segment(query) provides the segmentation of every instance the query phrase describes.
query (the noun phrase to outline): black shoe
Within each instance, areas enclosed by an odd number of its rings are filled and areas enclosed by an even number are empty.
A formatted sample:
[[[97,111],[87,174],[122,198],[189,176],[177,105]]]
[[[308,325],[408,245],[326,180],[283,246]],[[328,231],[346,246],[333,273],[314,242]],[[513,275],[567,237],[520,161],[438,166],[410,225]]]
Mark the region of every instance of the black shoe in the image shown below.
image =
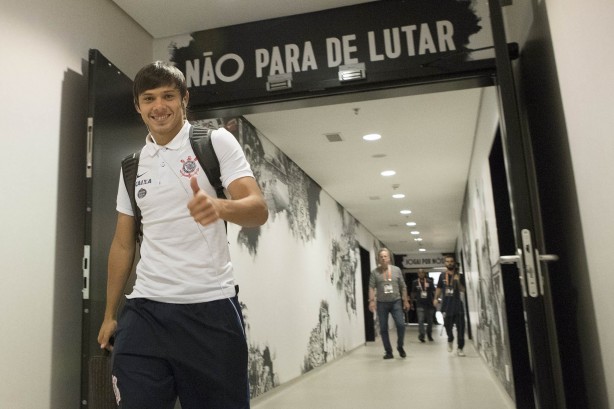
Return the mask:
[[[420,336],[419,339],[420,342],[422,343],[426,342],[425,341],[424,337]]]
[[[397,348],[399,353],[402,358],[405,358],[406,357],[406,353],[402,347],[398,347],[400,348]]]
[[[383,359],[392,359],[394,357],[392,353],[391,352],[387,352],[383,357]]]
[[[433,341],[434,341],[432,337],[433,336],[428,336],[428,340],[432,342]]]

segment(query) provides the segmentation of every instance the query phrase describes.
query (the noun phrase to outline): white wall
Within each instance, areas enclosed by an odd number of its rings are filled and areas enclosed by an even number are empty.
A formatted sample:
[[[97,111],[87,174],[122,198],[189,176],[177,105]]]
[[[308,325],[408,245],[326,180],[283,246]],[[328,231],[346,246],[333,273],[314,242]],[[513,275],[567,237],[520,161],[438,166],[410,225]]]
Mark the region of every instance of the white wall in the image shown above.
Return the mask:
[[[614,151],[614,79],[611,68],[614,64],[614,54],[609,43],[614,36],[614,3],[609,0],[591,0],[579,2],[575,0],[547,0],[546,5],[550,26],[564,110],[579,204],[582,227],[589,269],[585,291],[580,295],[579,316],[583,318],[585,325],[592,325],[594,320],[582,311],[583,305],[590,300],[594,305],[598,339],[584,341],[583,351],[586,361],[590,366],[594,351],[600,351],[605,374],[605,381],[609,403],[614,405],[614,352],[610,346],[614,333],[614,304],[612,294],[612,268],[611,257],[614,239],[614,161],[611,156]],[[589,377],[587,384],[589,398],[600,393],[593,390],[593,383]],[[589,366],[585,371],[591,373]]]
[[[85,201],[84,157],[85,149],[85,121],[87,113],[87,61],[89,48],[96,48],[130,76],[152,58],[152,38],[110,0],[2,1],[0,17],[0,86],[2,98],[0,113],[2,156],[0,163],[0,185],[2,209],[0,220],[2,245],[0,249],[0,303],[2,335],[0,339],[0,407],[18,409],[71,409],[79,406],[81,319],[81,262],[84,231]]]

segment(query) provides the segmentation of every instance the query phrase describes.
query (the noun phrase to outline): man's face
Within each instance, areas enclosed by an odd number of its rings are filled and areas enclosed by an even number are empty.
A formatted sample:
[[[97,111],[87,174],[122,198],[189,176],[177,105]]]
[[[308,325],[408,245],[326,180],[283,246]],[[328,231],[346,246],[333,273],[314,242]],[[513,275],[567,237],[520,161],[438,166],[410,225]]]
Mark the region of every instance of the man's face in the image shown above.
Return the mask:
[[[451,257],[446,257],[445,260],[445,266],[447,269],[448,270],[453,271],[455,268],[455,259]]]
[[[389,264],[390,260],[390,257],[388,252],[387,251],[383,251],[379,253],[379,260],[380,264],[385,265]]]
[[[426,275],[424,270],[419,270],[418,273],[418,277],[421,279],[425,277],[425,275]]]
[[[179,131],[182,127],[184,122],[184,110],[179,90],[170,85],[144,91],[138,97],[138,105],[137,109],[150,132],[156,140],[160,139],[165,144],[169,142]]]

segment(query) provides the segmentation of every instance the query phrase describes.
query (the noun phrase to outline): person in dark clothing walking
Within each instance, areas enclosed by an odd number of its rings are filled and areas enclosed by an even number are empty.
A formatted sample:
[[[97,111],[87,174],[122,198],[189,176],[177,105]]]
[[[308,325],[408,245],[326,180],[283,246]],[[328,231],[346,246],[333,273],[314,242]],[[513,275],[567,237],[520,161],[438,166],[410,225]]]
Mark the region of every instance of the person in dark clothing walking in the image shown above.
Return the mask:
[[[456,270],[456,262],[454,256],[445,256],[445,265],[446,271],[440,276],[435,295],[434,306],[438,304],[440,297],[442,298],[441,311],[444,317],[444,325],[448,338],[448,351],[452,353],[454,339],[453,328],[455,324],[457,331],[457,356],[466,356],[463,350],[464,346],[464,338],[465,324],[464,309],[461,294],[465,292],[465,288],[461,282],[460,274]]]
[[[418,269],[418,279],[412,281],[411,295],[411,299],[415,301],[417,315],[419,327],[419,339],[423,344],[425,341],[425,335],[427,336],[429,341],[433,341],[432,334],[432,329],[434,313],[435,309],[433,304],[435,289],[434,280],[426,275],[425,269]]]

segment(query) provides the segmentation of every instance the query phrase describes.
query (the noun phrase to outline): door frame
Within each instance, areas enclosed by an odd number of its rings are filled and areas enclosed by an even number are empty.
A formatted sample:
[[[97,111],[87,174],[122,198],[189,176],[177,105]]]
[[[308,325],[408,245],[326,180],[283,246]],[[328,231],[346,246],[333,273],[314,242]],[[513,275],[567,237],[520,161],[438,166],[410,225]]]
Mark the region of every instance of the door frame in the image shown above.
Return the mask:
[[[416,79],[390,86],[380,85],[367,90],[332,91],[330,95],[321,95],[311,98],[305,97],[288,100],[274,100],[262,101],[245,106],[223,106],[201,109],[197,106],[191,110],[199,116],[220,117],[243,115],[250,113],[291,109],[334,103],[339,103],[404,95],[412,95],[496,85],[499,95],[500,121],[510,203],[516,248],[525,256],[518,257],[524,264],[518,263],[525,288],[528,274],[534,275],[539,292],[536,296],[528,295],[522,297],[532,374],[536,408],[566,408],[554,317],[546,265],[540,259],[536,250],[544,252],[544,243],[539,208],[539,199],[536,187],[536,179],[529,134],[523,124],[518,104],[510,55],[510,49],[506,39],[501,0],[489,0],[489,6],[495,53],[495,67],[434,78]],[[527,237],[531,242],[530,247],[526,243]]]
[[[538,409],[552,408],[565,409],[566,405],[552,299],[548,277],[547,265],[538,256],[544,253],[544,242],[535,172],[533,153],[531,147],[530,136],[520,113],[512,63],[509,57],[501,0],[489,0],[489,6],[495,53],[496,73],[496,87],[498,91],[501,116],[500,125],[514,233],[518,269],[520,274],[523,297],[522,297],[532,374],[535,404]]]
[[[192,106],[191,111],[196,117],[224,117],[285,110],[382,98],[386,98],[491,86],[496,86],[499,95],[500,125],[514,233],[515,247],[521,251],[528,246],[523,240],[530,239],[531,245],[525,258],[528,262],[519,266],[518,272],[522,282],[526,283],[527,272],[533,274],[539,291],[537,295],[523,295],[522,302],[526,317],[525,321],[533,382],[534,401],[537,408],[566,408],[553,309],[546,265],[539,257],[539,251],[544,252],[544,243],[539,208],[539,199],[536,187],[536,178],[529,134],[521,118],[515,86],[512,62],[517,50],[512,44],[508,44],[506,39],[501,0],[489,0],[490,18],[495,50],[494,67],[433,78],[412,79],[392,85],[375,84],[368,89],[342,91],[333,89],[327,94],[287,99],[277,99],[273,96],[269,99],[242,106],[227,105],[216,107],[206,107]]]

